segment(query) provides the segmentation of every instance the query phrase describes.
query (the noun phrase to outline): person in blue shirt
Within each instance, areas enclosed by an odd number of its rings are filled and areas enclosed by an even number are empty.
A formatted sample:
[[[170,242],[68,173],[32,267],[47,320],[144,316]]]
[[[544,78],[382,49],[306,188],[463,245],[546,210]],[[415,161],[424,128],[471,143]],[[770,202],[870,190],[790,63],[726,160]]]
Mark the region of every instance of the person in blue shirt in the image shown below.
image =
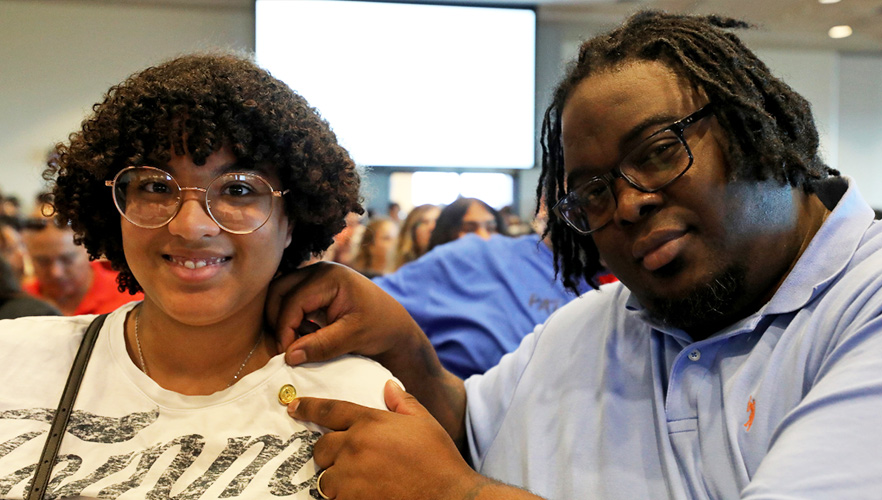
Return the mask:
[[[576,296],[556,279],[551,249],[535,234],[514,238],[493,234],[487,241],[472,233],[457,240],[439,246],[419,259],[404,266],[394,273],[373,279],[376,283],[406,308],[431,341],[444,367],[461,378],[484,372],[497,364],[503,355],[514,350],[527,333]],[[584,292],[590,288],[584,281],[577,291]]]
[[[376,358],[401,379],[411,396],[392,384],[386,385],[387,414],[338,401],[302,398],[288,406],[291,416],[336,430],[315,443],[315,461],[326,470],[320,483],[330,498],[489,499],[839,499],[878,498],[882,487],[882,431],[882,227],[852,181],[824,164],[809,103],[777,77],[731,31],[747,24],[724,17],[640,12],[612,31],[586,41],[554,94],[543,123],[540,191],[549,210],[549,233],[565,284],[592,277],[602,262],[620,281],[582,295],[557,311],[493,369],[463,381],[442,367],[429,342],[404,309],[371,283],[342,268],[321,265],[280,280],[271,303],[289,364],[316,361],[348,350]],[[307,314],[326,309],[328,326],[294,341],[290,331]]]
[[[427,251],[460,238],[468,234],[474,234],[486,240],[493,234],[507,234],[507,230],[502,217],[496,210],[480,199],[475,198],[459,197],[453,202],[443,208],[436,220],[435,226],[430,237]]]

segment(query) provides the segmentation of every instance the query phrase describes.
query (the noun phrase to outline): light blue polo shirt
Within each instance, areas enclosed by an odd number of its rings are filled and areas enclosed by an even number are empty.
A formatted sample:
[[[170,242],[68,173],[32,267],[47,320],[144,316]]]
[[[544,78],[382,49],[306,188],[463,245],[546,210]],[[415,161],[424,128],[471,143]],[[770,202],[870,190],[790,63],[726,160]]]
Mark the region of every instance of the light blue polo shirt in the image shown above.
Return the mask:
[[[504,357],[496,368],[467,380],[467,431],[475,467],[484,474],[553,499],[836,499],[882,498],[882,251],[882,224],[873,222],[874,214],[851,182],[839,201],[845,181],[837,178],[826,183],[821,198],[834,209],[773,298],[758,312],[698,343],[683,332],[653,324],[627,289],[617,283],[586,294],[562,308],[526,338],[517,351]]]

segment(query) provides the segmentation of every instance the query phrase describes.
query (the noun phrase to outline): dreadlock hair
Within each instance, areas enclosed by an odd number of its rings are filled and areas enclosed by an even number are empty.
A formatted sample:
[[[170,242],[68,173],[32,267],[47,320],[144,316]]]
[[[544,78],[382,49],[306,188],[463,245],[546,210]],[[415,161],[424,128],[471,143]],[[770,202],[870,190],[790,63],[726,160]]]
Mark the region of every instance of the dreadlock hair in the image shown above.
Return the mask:
[[[282,185],[273,188],[288,191],[283,197],[285,213],[294,228],[292,243],[284,250],[279,272],[287,272],[326,249],[345,226],[345,216],[350,212],[363,213],[359,193],[360,180],[355,164],[328,125],[306,100],[248,59],[230,54],[198,54],[183,56],[142,71],[110,89],[79,130],[70,135],[68,144],[58,143],[43,176],[51,183],[56,222],[73,228],[76,243],[84,245],[92,258],[106,257],[119,273],[119,289],[133,293],[142,290],[124,259],[120,218],[105,182],[126,166],[152,165],[162,167],[175,155],[188,154],[196,165],[204,165],[210,155],[227,146],[242,169],[267,168],[277,175]]]
[[[739,20],[717,16],[676,15],[657,11],[642,11],[633,15],[619,28],[584,42],[577,57],[555,90],[552,101],[545,113],[541,132],[542,166],[537,193],[537,200],[545,200],[549,221],[544,236],[551,235],[555,256],[555,271],[562,276],[564,285],[574,291],[581,277],[597,288],[595,277],[602,267],[597,249],[592,238],[572,231],[551,209],[566,193],[561,126],[561,117],[570,94],[588,76],[635,61],[658,61],[665,64],[697,90],[702,91],[713,105],[713,113],[728,138],[728,148],[724,152],[729,168],[729,179],[776,180],[812,193],[815,181],[840,173],[824,164],[818,155],[819,138],[809,103],[781,80],[773,76],[767,66],[734,35],[724,29],[751,28],[750,24]]]

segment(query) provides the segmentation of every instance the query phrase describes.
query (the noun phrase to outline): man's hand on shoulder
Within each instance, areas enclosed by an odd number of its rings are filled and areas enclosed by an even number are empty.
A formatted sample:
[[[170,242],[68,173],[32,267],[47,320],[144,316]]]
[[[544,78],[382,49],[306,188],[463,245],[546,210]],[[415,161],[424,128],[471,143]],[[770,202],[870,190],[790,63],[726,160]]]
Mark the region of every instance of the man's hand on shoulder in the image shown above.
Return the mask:
[[[392,372],[442,424],[462,450],[465,446],[465,392],[463,382],[443,368],[429,340],[402,306],[367,278],[343,265],[321,262],[276,279],[271,287],[267,301],[267,319],[276,330],[280,350],[286,351],[286,361],[293,365],[327,360],[349,352],[373,358]],[[312,333],[298,335],[297,331],[306,323],[306,319],[316,314],[324,316],[321,327]]]
[[[272,283],[267,300],[266,313],[268,322],[275,328],[280,350],[285,351],[287,363],[294,365],[310,362],[325,361],[350,352],[377,359],[384,365],[392,361],[384,359],[420,340],[424,336],[418,326],[401,305],[362,275],[342,265],[324,262],[319,262],[277,279]],[[319,331],[307,335],[309,319],[322,317]]]

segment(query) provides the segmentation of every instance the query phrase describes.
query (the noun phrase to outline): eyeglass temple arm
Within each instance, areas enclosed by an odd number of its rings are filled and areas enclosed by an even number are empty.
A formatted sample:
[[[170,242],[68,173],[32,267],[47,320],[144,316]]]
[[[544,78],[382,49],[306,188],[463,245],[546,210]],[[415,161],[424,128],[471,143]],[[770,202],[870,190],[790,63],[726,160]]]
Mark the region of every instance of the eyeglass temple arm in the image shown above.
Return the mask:
[[[709,103],[700,109],[679,121],[671,125],[670,129],[677,129],[681,134],[684,129],[707,116],[712,112],[713,105]]]

